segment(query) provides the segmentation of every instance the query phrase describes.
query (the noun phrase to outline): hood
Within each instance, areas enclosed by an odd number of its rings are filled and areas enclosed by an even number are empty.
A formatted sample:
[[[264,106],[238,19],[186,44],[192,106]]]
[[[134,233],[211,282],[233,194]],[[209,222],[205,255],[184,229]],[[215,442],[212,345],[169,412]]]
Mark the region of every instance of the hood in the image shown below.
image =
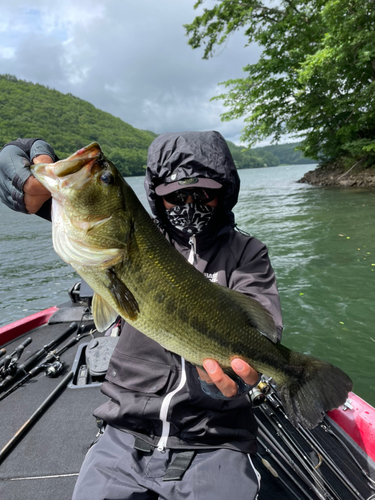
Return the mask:
[[[159,184],[178,181],[185,178],[202,177],[210,178],[222,184],[222,196],[220,197],[221,227],[229,225],[234,227],[234,215],[231,210],[237,202],[240,185],[240,180],[232,157],[226,142],[222,135],[214,130],[205,132],[192,132],[166,133],[159,136],[150,145],[148,153],[148,160],[145,181],[145,189],[152,213],[163,226],[165,222],[164,207],[154,190]]]

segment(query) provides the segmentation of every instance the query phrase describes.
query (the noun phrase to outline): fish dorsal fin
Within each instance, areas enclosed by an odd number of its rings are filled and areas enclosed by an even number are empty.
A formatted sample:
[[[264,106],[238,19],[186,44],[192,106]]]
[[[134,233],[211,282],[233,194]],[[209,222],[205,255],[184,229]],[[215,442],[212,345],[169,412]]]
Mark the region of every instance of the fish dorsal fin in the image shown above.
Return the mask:
[[[92,304],[92,311],[95,324],[98,331],[102,332],[109,328],[110,325],[115,321],[118,316],[118,314],[101,296],[96,293],[94,293]]]
[[[137,318],[139,311],[139,307],[137,301],[130,290],[126,286],[117,275],[115,271],[111,268],[106,270],[107,278],[109,278],[109,284],[108,288],[116,304],[119,314],[125,319],[135,320]]]
[[[242,308],[247,315],[251,324],[263,335],[276,344],[278,341],[278,334],[274,319],[268,310],[259,302],[250,296],[234,290],[223,288],[226,293],[230,294],[231,298]]]

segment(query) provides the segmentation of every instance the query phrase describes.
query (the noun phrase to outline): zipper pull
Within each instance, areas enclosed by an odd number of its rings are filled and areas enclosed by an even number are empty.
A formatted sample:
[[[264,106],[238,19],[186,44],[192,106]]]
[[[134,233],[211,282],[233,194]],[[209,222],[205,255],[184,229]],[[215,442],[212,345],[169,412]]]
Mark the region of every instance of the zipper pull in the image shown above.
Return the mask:
[[[157,445],[157,450],[162,453],[165,453],[166,452],[166,448],[164,440],[162,444],[159,443],[158,447]]]
[[[188,258],[188,262],[193,265],[195,264],[196,258],[196,239],[195,235],[194,235],[189,238],[189,244],[191,248],[190,253]]]

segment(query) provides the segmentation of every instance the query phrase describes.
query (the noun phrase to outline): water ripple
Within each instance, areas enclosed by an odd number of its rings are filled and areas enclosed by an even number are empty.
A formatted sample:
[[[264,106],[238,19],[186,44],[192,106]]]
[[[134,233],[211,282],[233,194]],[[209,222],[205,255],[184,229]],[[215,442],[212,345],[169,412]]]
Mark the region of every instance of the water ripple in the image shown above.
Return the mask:
[[[294,349],[328,360],[348,372],[355,383],[355,391],[375,406],[375,381],[373,365],[375,357],[375,333],[373,328],[375,317],[375,227],[373,216],[375,212],[375,195],[369,191],[320,188],[296,183],[311,166],[294,166],[240,171],[242,189],[235,213],[239,227],[257,237],[267,245],[276,274],[282,303],[285,327],[283,342]],[[67,291],[78,278],[72,269],[59,259],[52,249],[49,223],[30,216],[15,213],[0,205],[1,284],[0,289],[1,314],[0,325],[67,300]],[[146,205],[142,177],[128,179],[142,201]]]

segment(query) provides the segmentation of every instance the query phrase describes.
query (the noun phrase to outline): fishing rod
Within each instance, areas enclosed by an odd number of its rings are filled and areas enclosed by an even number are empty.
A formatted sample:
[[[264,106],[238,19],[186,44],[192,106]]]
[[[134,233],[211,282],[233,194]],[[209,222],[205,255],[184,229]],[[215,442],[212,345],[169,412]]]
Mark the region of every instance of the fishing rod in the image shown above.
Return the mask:
[[[323,424],[321,424],[321,428],[334,437],[340,444],[345,450],[359,469],[362,474],[366,479],[369,483],[369,487],[373,490],[375,490],[375,482],[370,476],[368,472],[364,469],[345,443],[344,443],[342,439],[340,438],[335,434],[327,423]]]
[[[62,332],[57,338],[53,340],[42,348],[30,355],[23,364],[17,366],[17,363],[13,365],[11,370],[0,383],[0,390],[3,389],[22,373],[26,374],[31,366],[43,356],[48,353],[53,349],[69,335],[78,329],[78,326],[76,322],[72,322],[67,329]]]
[[[11,358],[17,355],[18,355],[18,359],[19,358],[25,348],[26,347],[32,342],[32,338],[30,337],[29,337],[21,343],[13,352],[9,355]],[[1,360],[0,361],[0,369],[4,364],[5,360],[3,359]],[[4,352],[1,355],[0,353],[0,357],[4,355],[6,353],[6,349],[2,349],[0,350]],[[19,356],[18,354],[19,352]]]
[[[254,404],[254,394],[258,397],[259,402],[256,405],[266,418],[275,431],[277,436],[282,440],[287,447],[298,460],[308,474],[312,477],[313,483],[309,478],[291,458],[260,420],[256,417],[259,427],[260,425],[259,433],[263,433],[263,437],[268,443],[278,454],[307,485],[319,498],[323,499],[334,500],[330,493],[326,489],[321,479],[321,476],[317,472],[314,465],[304,451],[297,443],[287,439],[290,437],[286,434],[287,438],[282,435],[284,428],[279,428],[271,418],[274,412],[267,403],[274,389],[271,384],[271,378],[263,377],[260,385],[258,385],[259,391],[254,393],[254,389],[250,393],[250,397]],[[291,476],[292,480],[300,487],[299,483],[295,481],[295,477]],[[306,461],[314,469],[311,470]],[[332,490],[331,484],[327,486]],[[332,491],[338,499],[336,492]],[[318,490],[316,484],[318,485],[321,491]]]
[[[322,457],[317,453],[318,464],[314,464],[309,456],[293,437],[292,434],[286,432],[283,426],[272,408],[266,404],[261,409],[263,413],[279,437],[287,447],[299,461],[303,467],[324,493],[326,499],[339,499],[341,498],[324,476],[320,473],[319,468],[322,462]],[[331,492],[334,496],[332,497]]]
[[[45,371],[47,377],[54,377],[61,373],[64,366],[63,362],[61,362],[60,357],[64,352],[77,343],[83,338],[91,334],[91,332],[86,334],[79,334],[76,336],[71,338],[64,346],[59,349],[52,351],[47,354],[46,359],[39,364],[28,372],[26,374],[21,380],[9,389],[0,396],[0,401],[4,399],[29,380],[34,377],[38,374],[43,370]],[[84,325],[79,328],[83,329]]]
[[[352,483],[342,471],[337,466],[329,455],[325,451],[320,444],[315,438],[312,433],[301,428],[297,430],[301,436],[305,438],[306,442],[323,457],[324,462],[327,466],[350,492],[352,495],[361,500],[365,500],[364,498]],[[348,454],[357,465],[365,476],[367,480],[371,479],[365,472],[351,453],[349,449],[346,450]],[[341,441],[332,431],[326,430],[324,425],[319,426],[328,432],[329,432],[335,437],[337,438],[342,446],[346,446]]]
[[[269,446],[272,446],[273,449],[285,462],[300,478],[320,500],[326,500],[327,496],[320,491],[316,486],[297,464],[293,460],[285,451],[269,431],[264,424],[263,424],[256,415],[256,419],[258,424],[258,432],[261,437],[266,441]],[[292,480],[296,483],[295,479]]]
[[[4,460],[9,453],[14,447],[17,442],[23,438],[30,428],[38,419],[43,412],[47,409],[50,404],[68,384],[74,375],[74,371],[69,371],[66,375],[61,381],[58,385],[44,401],[24,424],[20,428],[16,433],[0,451],[0,463]]]
[[[298,434],[305,444],[308,445],[321,461],[313,468],[316,469],[323,463],[336,477],[347,491],[354,497],[359,500],[365,500],[365,498],[349,479],[343,471],[338,466],[332,458],[326,451],[314,435],[313,431],[304,429],[300,424],[297,428],[293,428],[294,432],[290,434],[284,429],[284,425],[280,419],[290,422],[284,410],[278,394],[271,384],[270,389],[267,393],[267,402],[274,408],[274,412],[271,412],[272,418],[277,425],[277,429],[274,427],[278,436],[282,439],[282,434],[295,443],[298,442],[291,436]],[[338,441],[347,454],[358,468],[367,481],[367,485],[369,489],[375,490],[375,481],[371,478],[369,474],[362,466],[348,447],[343,441],[330,427],[327,420],[324,423],[320,424],[320,428],[328,433]],[[324,474],[322,474],[323,479],[329,488],[333,490],[332,486],[326,478]],[[301,450],[301,446],[297,444],[298,449]],[[269,384],[272,379],[268,379]]]
[[[5,370],[8,369],[10,364],[16,364],[19,359],[21,356],[25,348],[32,342],[32,338],[30,337],[29,337],[16,348],[12,353],[8,355],[4,358],[0,360],[0,376],[3,377],[3,372],[5,378]],[[6,354],[6,349],[2,349],[0,350],[4,352],[0,355],[0,357]]]
[[[354,496],[360,500],[366,500],[357,489],[327,453],[316,439],[311,431],[305,429],[300,425],[295,430],[308,444],[314,452],[321,456],[324,462],[327,466],[350,492]],[[360,470],[362,474],[369,482],[369,487],[374,489],[374,482],[360,464],[342,440],[325,424],[321,424],[320,427],[338,440],[350,457]],[[270,404],[279,410],[284,419],[289,420],[276,393],[274,393],[271,398],[267,398]]]
[[[293,474],[291,474],[288,470],[272,451],[269,446],[273,447],[271,442],[268,446],[259,435],[256,441],[262,446],[265,451],[270,457],[280,468],[286,475],[302,492],[308,500],[314,500],[306,490],[302,486],[298,481]],[[301,500],[300,496],[297,496],[296,492],[291,487],[278,473],[271,464],[260,455],[260,453],[257,453],[258,458],[260,459],[262,463],[269,472],[282,483],[282,484],[297,500]]]

